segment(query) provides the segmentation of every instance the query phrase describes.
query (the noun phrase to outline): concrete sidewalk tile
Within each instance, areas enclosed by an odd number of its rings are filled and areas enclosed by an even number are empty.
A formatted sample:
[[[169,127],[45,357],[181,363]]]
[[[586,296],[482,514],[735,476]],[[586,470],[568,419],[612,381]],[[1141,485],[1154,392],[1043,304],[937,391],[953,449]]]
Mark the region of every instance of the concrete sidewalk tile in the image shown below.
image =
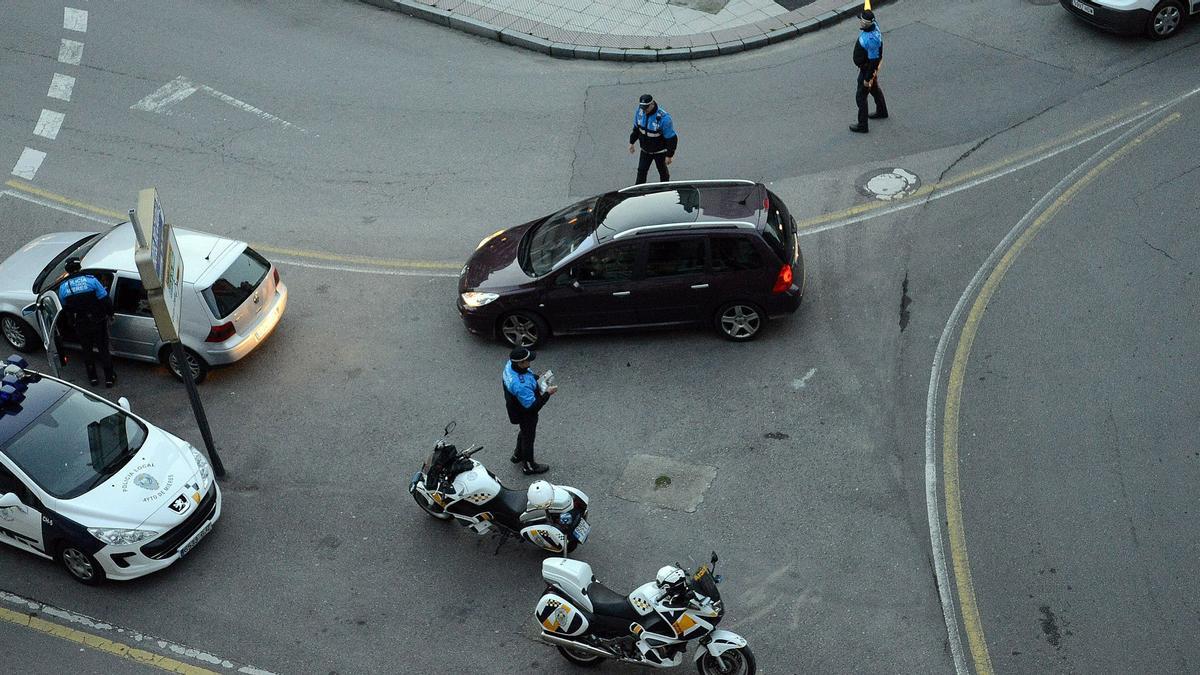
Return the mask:
[[[580,32],[577,44],[578,46],[597,49],[602,46],[600,43],[603,34],[590,31],[585,32]]]
[[[744,51],[745,46],[741,39],[718,43],[716,46],[720,55],[724,55],[736,53]]]
[[[517,19],[509,24],[505,29],[515,32],[521,32],[531,34],[533,30],[541,22],[525,17],[517,17]]]
[[[624,60],[624,50],[610,47],[601,47],[599,50],[599,57],[601,60],[622,61]]]
[[[556,0],[556,3],[561,7],[573,10],[573,11],[582,12],[596,3],[589,0]]]
[[[814,17],[822,29],[834,25],[840,21],[840,17],[833,11],[826,11]]]
[[[635,61],[642,62],[651,61],[656,61],[658,52],[652,49],[626,49],[624,61]]]
[[[567,45],[571,45],[578,44],[579,34],[577,31],[554,26],[549,29],[541,36],[551,41],[551,43],[559,43]]]
[[[460,15],[469,17],[481,22],[490,24],[500,13],[500,11],[486,6],[473,6],[468,8],[466,4],[460,6],[456,13]]]
[[[781,29],[788,25],[776,17],[772,16],[755,22],[755,26],[759,28],[764,34]]]
[[[773,44],[796,37],[800,34],[795,25],[789,25],[767,33],[768,43]]]
[[[657,57],[659,61],[689,60],[692,56],[692,48],[684,47],[682,48],[670,48],[658,51]]]
[[[720,52],[716,44],[710,44],[708,45],[698,45],[691,48],[693,58],[701,58],[714,57],[720,55]]]
[[[673,22],[660,19],[654,19],[642,27],[642,33],[651,36],[662,36],[667,34],[675,25]]]
[[[495,40],[499,40],[499,30],[490,24],[484,22],[475,18],[454,13],[449,16],[449,27],[472,34]]]
[[[851,3],[842,5],[833,10],[839,17],[844,18],[857,17],[863,10],[863,3]]]
[[[403,4],[400,10],[404,13],[412,16],[448,27],[450,12],[433,7],[428,6],[414,0],[402,0]]]
[[[424,3],[451,12],[460,11],[467,11],[458,9],[466,4],[467,9],[478,7],[476,4],[462,0],[437,0]]]
[[[707,31],[696,33],[686,37],[690,38],[690,43],[693,48],[713,46],[717,43],[711,31]]]
[[[495,17],[490,22],[498,29],[506,29],[521,18],[504,11],[499,11]]]
[[[576,59],[599,60],[599,52],[600,48],[593,46],[576,45],[572,47],[574,55]]]
[[[665,36],[649,36],[644,38],[644,47],[655,51],[667,49],[669,46],[669,37]]]
[[[520,16],[531,16],[531,11],[536,7],[538,7],[542,4],[536,0],[516,0],[509,6],[509,11]]]
[[[600,35],[610,34],[616,31],[621,25],[619,22],[601,18],[597,20],[589,27],[588,32]]]
[[[500,41],[506,43],[547,54],[550,54],[550,42],[541,38],[523,33],[505,30],[500,32]]]
[[[568,8],[557,7],[548,15],[544,22],[557,26],[565,26],[566,23],[578,16],[580,12],[576,10]]]

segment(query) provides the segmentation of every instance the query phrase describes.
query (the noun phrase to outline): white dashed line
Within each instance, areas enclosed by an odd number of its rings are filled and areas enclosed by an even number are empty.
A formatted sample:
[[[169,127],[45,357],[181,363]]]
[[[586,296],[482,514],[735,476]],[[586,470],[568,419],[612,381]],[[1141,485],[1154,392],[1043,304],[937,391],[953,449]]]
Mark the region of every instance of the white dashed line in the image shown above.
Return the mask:
[[[12,174],[24,179],[32,181],[46,156],[46,153],[26,147],[12,170]]]
[[[75,82],[75,78],[71,76],[55,73],[46,96],[68,102],[70,102]]]
[[[165,108],[185,99],[197,91],[199,88],[183,77],[179,77],[166,84],[133,105],[131,109],[152,112],[163,112]]]
[[[88,11],[68,7],[64,7],[64,15],[63,28],[69,30],[80,32],[87,32],[88,15]]]
[[[66,39],[62,39],[58,59],[60,62],[72,65],[79,65],[81,61],[84,44],[80,42]]]
[[[63,122],[65,115],[59,112],[43,109],[34,130],[34,134],[51,140],[56,138]]]

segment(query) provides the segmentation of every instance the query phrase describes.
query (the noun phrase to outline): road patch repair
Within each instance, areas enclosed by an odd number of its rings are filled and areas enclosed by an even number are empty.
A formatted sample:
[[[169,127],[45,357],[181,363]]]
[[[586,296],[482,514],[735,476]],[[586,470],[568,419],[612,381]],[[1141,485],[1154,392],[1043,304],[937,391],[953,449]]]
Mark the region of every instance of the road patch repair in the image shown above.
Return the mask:
[[[684,463],[668,457],[641,454],[631,457],[622,475],[613,487],[612,495],[630,501],[649,504],[677,511],[694,512],[703,500],[704,494],[716,476],[716,467]]]

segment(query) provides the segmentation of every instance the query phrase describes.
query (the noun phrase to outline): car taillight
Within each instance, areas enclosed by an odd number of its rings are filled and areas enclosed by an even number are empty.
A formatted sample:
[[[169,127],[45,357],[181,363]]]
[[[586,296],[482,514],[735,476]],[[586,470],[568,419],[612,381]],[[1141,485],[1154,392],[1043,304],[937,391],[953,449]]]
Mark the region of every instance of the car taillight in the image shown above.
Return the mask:
[[[791,265],[785,263],[781,268],[772,289],[772,293],[782,293],[787,291],[793,283],[793,273]]]
[[[280,276],[277,266],[273,270],[273,278],[276,285],[278,285],[280,281]]]
[[[235,328],[233,322],[226,322],[226,323],[212,327],[205,341],[214,343],[223,342],[235,334]]]

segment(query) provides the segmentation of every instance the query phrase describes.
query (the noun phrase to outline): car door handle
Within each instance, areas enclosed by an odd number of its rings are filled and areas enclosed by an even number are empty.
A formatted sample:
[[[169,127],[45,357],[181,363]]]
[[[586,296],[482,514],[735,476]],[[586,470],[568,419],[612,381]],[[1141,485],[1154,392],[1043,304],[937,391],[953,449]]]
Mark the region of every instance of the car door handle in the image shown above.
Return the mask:
[[[612,295],[614,296],[621,297],[628,296],[632,293],[629,291],[622,291],[618,292],[613,292]]]
[[[694,289],[705,289],[709,287],[709,284],[705,283],[704,284],[700,284],[692,285],[691,288]]]

